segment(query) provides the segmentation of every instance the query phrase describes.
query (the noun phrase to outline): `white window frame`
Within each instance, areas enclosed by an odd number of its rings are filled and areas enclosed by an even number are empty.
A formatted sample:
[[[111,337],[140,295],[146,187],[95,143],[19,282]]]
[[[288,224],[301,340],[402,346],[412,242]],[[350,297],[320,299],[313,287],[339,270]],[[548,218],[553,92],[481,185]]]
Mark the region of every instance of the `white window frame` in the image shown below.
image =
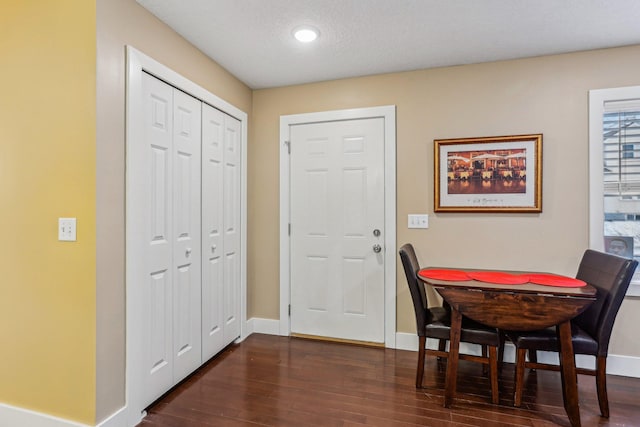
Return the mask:
[[[590,214],[589,226],[590,230],[589,237],[589,247],[596,250],[604,251],[604,212],[603,145],[603,135],[602,126],[605,109],[605,103],[611,102],[640,99],[640,86],[593,90],[589,91],[589,189],[590,199],[589,206]],[[627,292],[627,296],[640,296],[640,280],[633,280]]]

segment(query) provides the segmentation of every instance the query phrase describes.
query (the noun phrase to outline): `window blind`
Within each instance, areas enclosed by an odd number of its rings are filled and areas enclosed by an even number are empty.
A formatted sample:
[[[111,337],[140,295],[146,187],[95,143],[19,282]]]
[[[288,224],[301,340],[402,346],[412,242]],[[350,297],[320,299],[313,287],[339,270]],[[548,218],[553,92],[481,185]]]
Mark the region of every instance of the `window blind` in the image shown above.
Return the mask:
[[[640,199],[640,99],[631,99],[606,102],[604,104],[603,127],[604,196],[624,199]]]

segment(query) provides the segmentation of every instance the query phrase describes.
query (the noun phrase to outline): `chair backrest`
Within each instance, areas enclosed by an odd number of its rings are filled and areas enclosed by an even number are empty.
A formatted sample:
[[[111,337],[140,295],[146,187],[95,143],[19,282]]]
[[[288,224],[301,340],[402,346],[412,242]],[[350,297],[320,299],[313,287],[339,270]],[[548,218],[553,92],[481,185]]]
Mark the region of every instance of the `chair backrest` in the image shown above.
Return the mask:
[[[593,337],[598,343],[598,356],[607,356],[608,346],[614,322],[638,263],[634,260],[592,250],[586,250],[581,261],[576,277],[597,288],[597,294],[596,301],[588,307],[585,311],[575,318],[574,322]]]
[[[419,336],[424,336],[425,332],[425,328],[428,318],[427,300],[424,287],[418,281],[417,274],[420,268],[413,246],[410,244],[406,244],[401,247],[399,251],[413,303],[415,313],[417,328],[417,332]]]

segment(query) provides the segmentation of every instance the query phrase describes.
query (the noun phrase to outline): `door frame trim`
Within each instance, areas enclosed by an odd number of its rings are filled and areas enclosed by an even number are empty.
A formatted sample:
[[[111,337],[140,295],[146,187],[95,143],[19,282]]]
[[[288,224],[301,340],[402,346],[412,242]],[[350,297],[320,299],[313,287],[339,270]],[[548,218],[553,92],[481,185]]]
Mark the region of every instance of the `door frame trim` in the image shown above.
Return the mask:
[[[304,124],[333,121],[378,118],[384,118],[384,149],[385,161],[384,170],[385,190],[384,223],[385,227],[384,262],[384,346],[392,349],[396,347],[396,242],[396,105],[319,112],[280,116],[280,222],[279,226],[280,236],[280,308],[279,335],[290,336],[291,330],[289,311],[290,297],[290,238],[289,234],[290,210],[290,158],[288,144],[290,126]]]
[[[139,141],[144,136],[142,104],[142,73],[146,72],[239,120],[241,124],[241,136],[240,229],[241,237],[240,246],[240,341],[245,339],[250,331],[247,322],[246,302],[247,298],[246,291],[247,211],[247,114],[236,107],[220,98],[157,61],[130,46],[126,46],[126,153],[131,152],[133,141]],[[142,332],[139,306],[144,302],[140,291],[135,285],[136,278],[141,274],[135,260],[141,255],[139,245],[135,243],[144,224],[131,213],[127,201],[136,196],[130,181],[134,165],[131,156],[126,155],[126,168],[125,212],[126,220],[125,274],[126,310],[126,356],[125,384],[127,425],[137,425],[144,416],[141,395],[142,391],[139,379],[142,351],[140,347]]]

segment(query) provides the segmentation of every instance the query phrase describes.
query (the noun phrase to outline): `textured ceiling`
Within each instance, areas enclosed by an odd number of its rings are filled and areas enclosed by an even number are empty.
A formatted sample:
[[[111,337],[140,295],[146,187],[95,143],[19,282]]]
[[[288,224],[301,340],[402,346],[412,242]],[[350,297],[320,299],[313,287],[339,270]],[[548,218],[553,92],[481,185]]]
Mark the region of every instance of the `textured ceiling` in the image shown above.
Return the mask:
[[[636,44],[640,44],[640,0],[136,0],[144,7],[253,89],[257,89],[392,72],[537,56]],[[308,23],[319,29],[321,37],[313,44],[301,44],[292,38],[292,29]]]

